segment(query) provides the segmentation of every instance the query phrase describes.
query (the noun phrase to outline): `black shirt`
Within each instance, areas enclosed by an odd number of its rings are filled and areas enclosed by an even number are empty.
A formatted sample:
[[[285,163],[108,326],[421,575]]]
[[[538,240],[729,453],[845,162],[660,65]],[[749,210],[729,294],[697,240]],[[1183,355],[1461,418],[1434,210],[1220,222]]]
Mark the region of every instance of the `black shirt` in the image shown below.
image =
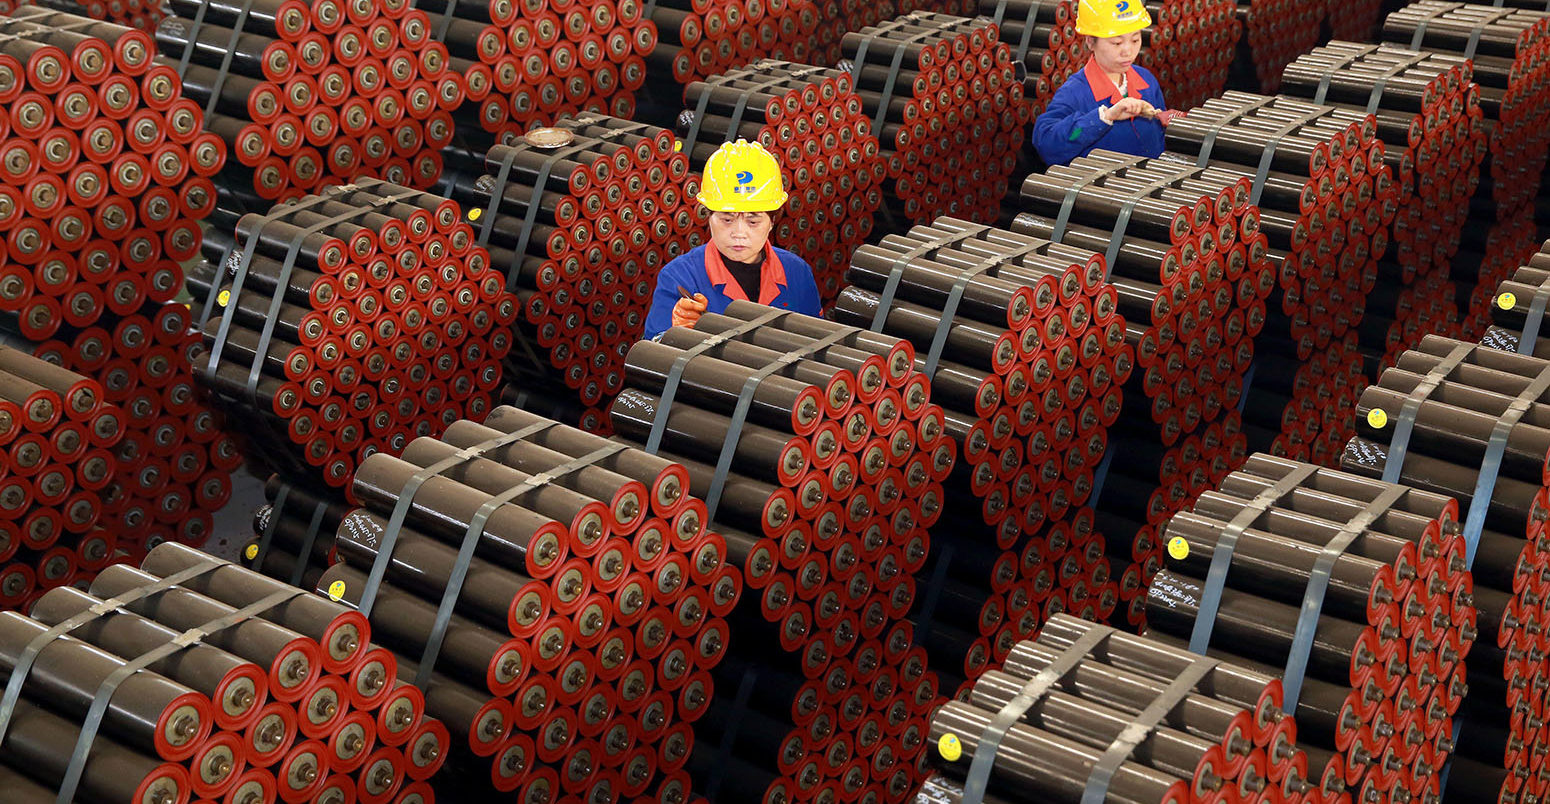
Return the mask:
[[[725,267],[742,289],[746,297],[750,300],[757,301],[760,295],[761,271],[764,260],[762,253],[759,260],[749,263],[735,261],[718,252]]]

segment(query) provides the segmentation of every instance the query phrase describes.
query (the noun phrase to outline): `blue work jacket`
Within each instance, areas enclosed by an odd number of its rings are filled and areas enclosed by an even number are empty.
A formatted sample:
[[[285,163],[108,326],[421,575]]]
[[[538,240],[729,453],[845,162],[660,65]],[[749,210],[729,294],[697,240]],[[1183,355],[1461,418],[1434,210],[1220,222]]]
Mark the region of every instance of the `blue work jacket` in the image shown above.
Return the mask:
[[[1065,165],[1095,149],[1100,149],[1147,157],[1158,157],[1164,149],[1164,126],[1155,119],[1135,118],[1106,125],[1099,116],[1099,108],[1111,106],[1121,98],[1119,91],[1096,64],[1089,59],[1087,66],[1069,79],[1057,90],[1048,107],[1035,121],[1033,143],[1047,165]],[[1132,66],[1126,80],[1129,96],[1143,99],[1160,111],[1166,109],[1162,91],[1155,77],[1143,67]]]
[[[680,288],[689,295],[703,294],[707,301],[707,312],[720,314],[735,299],[749,300],[741,287],[722,265],[718,254],[707,255],[708,246],[699,246],[673,259],[661,269],[645,325],[644,338],[655,338],[672,326],[672,310],[683,295]],[[761,285],[758,303],[817,317],[821,314],[821,300],[811,267],[796,254],[766,244],[766,260],[761,269]]]

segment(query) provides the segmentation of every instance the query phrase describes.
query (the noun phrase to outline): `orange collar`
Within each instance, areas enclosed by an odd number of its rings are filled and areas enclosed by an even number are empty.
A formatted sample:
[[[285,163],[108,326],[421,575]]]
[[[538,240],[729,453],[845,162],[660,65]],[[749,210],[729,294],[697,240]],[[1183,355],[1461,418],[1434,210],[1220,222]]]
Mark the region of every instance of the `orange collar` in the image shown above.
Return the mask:
[[[760,271],[760,286],[758,303],[768,305],[778,297],[786,283],[786,277],[783,266],[774,251],[773,245],[767,241]],[[726,268],[718,249],[712,244],[706,244],[705,249],[706,273],[711,283],[722,287],[722,293],[731,299],[748,300],[741,286]]]
[[[1118,89],[1105,73],[1096,63],[1095,59],[1090,57],[1083,70],[1092,91],[1095,101],[1110,100],[1113,104],[1123,99]],[[1149,88],[1148,84],[1133,67],[1127,69],[1126,76],[1127,89],[1131,97],[1138,97],[1140,91]]]

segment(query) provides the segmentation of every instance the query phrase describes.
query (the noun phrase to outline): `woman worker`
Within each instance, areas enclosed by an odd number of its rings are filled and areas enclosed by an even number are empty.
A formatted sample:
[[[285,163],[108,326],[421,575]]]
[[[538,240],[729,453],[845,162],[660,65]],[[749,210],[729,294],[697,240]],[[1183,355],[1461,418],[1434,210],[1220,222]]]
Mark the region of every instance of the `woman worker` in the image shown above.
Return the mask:
[[[704,312],[721,313],[734,299],[754,300],[758,303],[814,316],[821,314],[821,302],[811,267],[798,256],[770,244],[771,212],[782,208],[787,198],[778,161],[759,144],[740,140],[722,145],[706,163],[698,201],[710,210],[710,243],[693,249],[669,262],[661,269],[645,325],[645,338],[655,338],[671,326],[692,326]]]
[[[1141,31],[1153,23],[1141,0],[1079,0],[1076,32],[1087,37],[1093,54],[1083,69],[1065,82],[1055,94],[1048,108],[1038,116],[1034,129],[1034,145],[1047,165],[1065,165],[1097,148],[1147,157],[1158,157],[1164,149],[1164,127],[1175,113],[1167,111],[1158,81],[1149,71],[1134,64],[1141,50]]]

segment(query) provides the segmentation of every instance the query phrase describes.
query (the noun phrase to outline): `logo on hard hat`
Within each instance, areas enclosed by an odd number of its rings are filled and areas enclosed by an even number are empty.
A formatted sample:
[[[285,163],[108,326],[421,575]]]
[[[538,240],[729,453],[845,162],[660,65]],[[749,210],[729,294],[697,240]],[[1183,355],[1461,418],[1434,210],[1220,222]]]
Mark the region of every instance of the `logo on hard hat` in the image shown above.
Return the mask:
[[[746,171],[739,171],[735,176],[738,186],[733,188],[733,194],[744,194],[756,192],[758,188],[751,186],[754,177],[752,172]]]
[[[1134,16],[1135,12],[1131,7],[1130,0],[1121,0],[1115,5],[1116,19],[1123,19]]]

